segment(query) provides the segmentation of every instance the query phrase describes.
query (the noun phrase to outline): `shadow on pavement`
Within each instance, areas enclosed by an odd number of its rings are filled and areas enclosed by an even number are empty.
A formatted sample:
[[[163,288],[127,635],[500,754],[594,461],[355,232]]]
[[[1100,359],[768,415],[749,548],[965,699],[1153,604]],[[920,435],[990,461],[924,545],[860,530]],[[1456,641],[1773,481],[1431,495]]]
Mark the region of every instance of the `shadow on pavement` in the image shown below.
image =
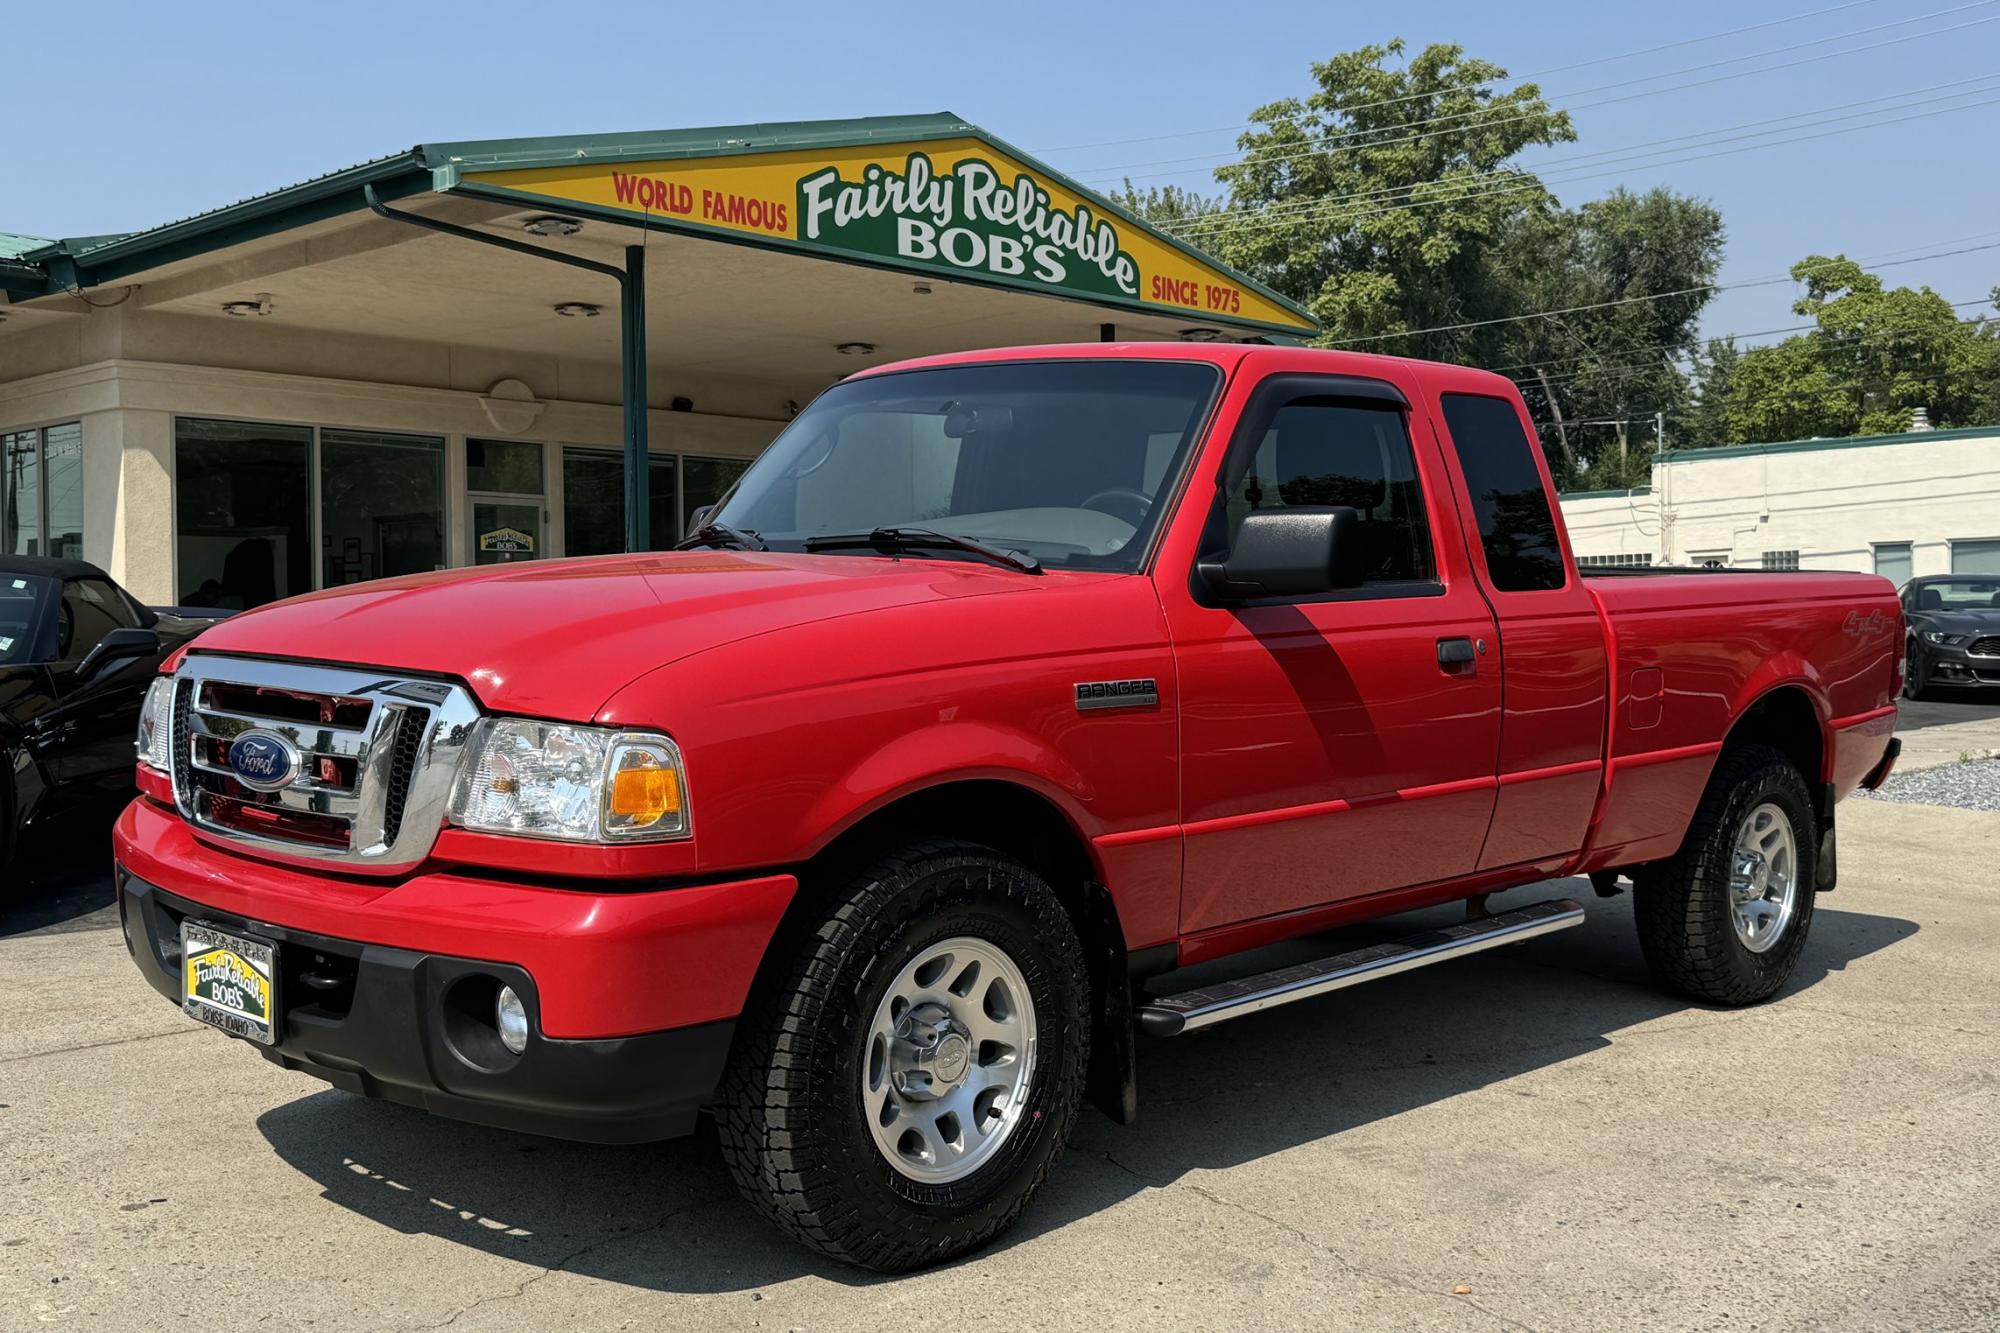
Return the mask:
[[[0,871],[0,938],[32,933],[98,929],[118,925],[111,872],[111,829],[124,803],[109,801],[73,809],[28,831],[13,864]]]
[[[1003,1247],[1055,1230],[1195,1170],[1226,1168],[1327,1138],[1609,1046],[1611,1033],[1692,1007],[1653,990],[1637,948],[1628,899],[1597,900],[1580,879],[1518,892],[1518,902],[1563,893],[1587,903],[1587,923],[1547,938],[1419,971],[1232,1023],[1211,1033],[1140,1046],[1140,1123],[1121,1129],[1086,1109],[1069,1157]],[[710,1134],[640,1149],[576,1145],[437,1120],[411,1110],[324,1090],[261,1116],[258,1126],[279,1156],[322,1186],[324,1197],[386,1227],[447,1239],[488,1253],[646,1289],[692,1293],[749,1290],[809,1273],[856,1286],[882,1280],[820,1259],[780,1236],[738,1201]],[[1918,931],[1914,921],[1830,909],[1823,901],[1789,995]],[[1374,937],[1453,919],[1455,910],[1406,916]],[[1285,946],[1298,958],[1329,952],[1329,937]],[[1372,938],[1365,930],[1332,936],[1340,948]]]

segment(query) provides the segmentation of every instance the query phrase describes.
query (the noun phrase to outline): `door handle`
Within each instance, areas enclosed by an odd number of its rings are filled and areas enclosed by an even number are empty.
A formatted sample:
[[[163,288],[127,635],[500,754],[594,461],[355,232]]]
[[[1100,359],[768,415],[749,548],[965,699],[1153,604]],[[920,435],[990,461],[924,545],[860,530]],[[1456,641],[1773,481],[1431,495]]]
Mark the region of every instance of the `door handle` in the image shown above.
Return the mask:
[[[1473,665],[1475,659],[1475,649],[1470,637],[1439,638],[1436,644],[1438,665],[1446,669]]]

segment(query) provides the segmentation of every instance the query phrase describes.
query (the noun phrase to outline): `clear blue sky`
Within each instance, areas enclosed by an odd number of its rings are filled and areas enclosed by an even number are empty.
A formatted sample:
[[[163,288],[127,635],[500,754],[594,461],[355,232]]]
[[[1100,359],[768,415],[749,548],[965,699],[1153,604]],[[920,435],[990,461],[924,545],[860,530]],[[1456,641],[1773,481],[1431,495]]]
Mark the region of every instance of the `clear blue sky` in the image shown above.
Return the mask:
[[[1162,159],[1222,159],[1252,106],[1309,88],[1308,61],[1400,34],[1413,45],[1450,40],[1521,75],[1824,9],[1835,0],[1685,1],[1668,6],[1437,0],[1423,5],[1127,3],[899,6],[874,21],[867,5],[588,3],[131,4],[99,0],[75,49],[47,34],[7,63],[7,133],[0,136],[0,230],[72,236],[142,228],[424,141],[952,110],[1089,182],[1139,174],[1149,183],[1209,184],[1204,162],[1156,166]],[[1725,278],[1771,277],[1808,252],[1912,253],[2000,242],[2000,0],[1867,0],[1836,12],[1630,59],[1545,74],[1543,90],[1575,111],[1579,143],[1529,154],[1566,202],[1659,183],[1715,201],[1729,228]],[[1991,105],[1700,161],[1646,165],[1584,155],[1901,93],[1920,98],[1955,92],[1957,102],[1891,100],[1830,113],[1880,118],[1986,101]],[[1984,295],[2000,278],[2000,248],[1882,270],[1893,283],[1927,284],[1955,301]],[[1723,292],[1710,307],[1710,333],[1792,324],[1787,285]],[[1833,58],[1595,106],[1585,104],[1978,21],[1994,21]],[[1669,73],[1950,9],[1955,13],[1718,68]],[[1866,123],[1820,118],[1788,122],[1787,135]],[[1186,132],[1210,132],[1095,148],[1066,147]]]

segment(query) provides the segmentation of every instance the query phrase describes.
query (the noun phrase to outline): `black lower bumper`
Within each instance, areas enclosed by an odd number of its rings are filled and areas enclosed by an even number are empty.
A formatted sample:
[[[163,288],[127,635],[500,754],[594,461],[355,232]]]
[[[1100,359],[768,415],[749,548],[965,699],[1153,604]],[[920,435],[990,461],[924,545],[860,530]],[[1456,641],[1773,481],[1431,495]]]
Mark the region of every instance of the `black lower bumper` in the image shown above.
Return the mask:
[[[671,1138],[688,1132],[721,1081],[734,1025],[730,1020],[610,1040],[559,1040],[540,1036],[534,978],[518,967],[317,936],[210,910],[139,879],[120,866],[116,871],[120,917],[128,950],[154,989],[180,1005],[180,923],[190,919],[276,943],[278,1044],[255,1047],[269,1060],[357,1094],[399,1102],[454,1119],[593,1143],[629,1143]],[[531,1030],[525,1051],[515,1056],[499,1045],[490,1028],[491,997],[501,984],[512,987],[527,1004]]]

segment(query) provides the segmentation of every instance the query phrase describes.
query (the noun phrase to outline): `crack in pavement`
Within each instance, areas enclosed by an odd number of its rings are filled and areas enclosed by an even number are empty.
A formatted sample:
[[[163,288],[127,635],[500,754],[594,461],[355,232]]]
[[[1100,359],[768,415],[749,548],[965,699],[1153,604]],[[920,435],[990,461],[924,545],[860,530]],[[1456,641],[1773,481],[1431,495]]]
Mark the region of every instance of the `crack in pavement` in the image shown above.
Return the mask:
[[[634,1231],[612,1234],[584,1244],[564,1255],[553,1264],[544,1266],[508,1291],[491,1294],[458,1309],[442,1321],[424,1326],[426,1330],[434,1331],[452,1326],[462,1317],[484,1306],[522,1297],[530,1287],[547,1277],[567,1270],[568,1266],[591,1252],[619,1243],[644,1237],[662,1230],[675,1219],[703,1208],[730,1201],[735,1195],[719,1195],[714,1197],[692,1201],[670,1211],[646,1226]]]
[[[1,1058],[0,1065],[4,1065],[59,1055],[138,1043],[170,1037],[193,1035],[210,1029],[200,1027],[185,1028],[54,1048]]]
[[[1205,1186],[1183,1181],[1182,1186],[1215,1204],[1257,1219],[1288,1234],[1329,1258],[1349,1275],[1418,1296],[1439,1299],[1470,1307],[1501,1326],[1533,1333],[1532,1327],[1501,1314],[1463,1295],[1456,1295],[1427,1288],[1393,1274],[1378,1273],[1358,1266],[1341,1254],[1298,1227],[1257,1209],[1225,1197]]]

